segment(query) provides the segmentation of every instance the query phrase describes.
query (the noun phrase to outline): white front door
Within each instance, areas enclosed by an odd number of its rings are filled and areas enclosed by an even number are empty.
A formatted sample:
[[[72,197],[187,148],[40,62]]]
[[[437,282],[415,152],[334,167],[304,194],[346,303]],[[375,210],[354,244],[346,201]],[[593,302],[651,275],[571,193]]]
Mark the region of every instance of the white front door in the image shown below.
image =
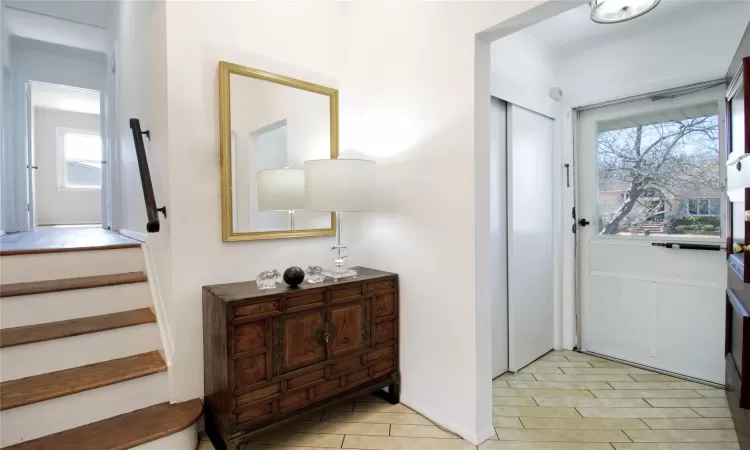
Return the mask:
[[[719,135],[723,86],[688,95],[664,96],[657,100],[650,98],[580,111],[578,132],[578,253],[580,285],[580,349],[696,378],[724,384],[724,331],[726,272],[723,234],[725,201],[723,186],[725,174]]]
[[[553,249],[553,173],[552,164],[554,144],[554,120],[550,118],[515,105],[507,104],[507,176],[508,296],[509,370],[515,372],[554,348],[554,264],[551,256]]]

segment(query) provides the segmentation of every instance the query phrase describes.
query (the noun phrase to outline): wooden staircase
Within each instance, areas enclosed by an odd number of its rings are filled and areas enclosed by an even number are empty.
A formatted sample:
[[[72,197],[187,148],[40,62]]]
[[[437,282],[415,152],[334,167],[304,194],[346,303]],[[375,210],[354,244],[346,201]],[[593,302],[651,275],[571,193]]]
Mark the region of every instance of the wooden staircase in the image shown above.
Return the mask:
[[[0,449],[104,450],[138,448],[145,450],[193,450],[197,443],[195,424],[202,412],[202,402],[198,399],[176,404],[169,404],[168,367],[161,355],[161,341],[156,318],[150,307],[150,295],[140,244],[47,251],[0,252]]]

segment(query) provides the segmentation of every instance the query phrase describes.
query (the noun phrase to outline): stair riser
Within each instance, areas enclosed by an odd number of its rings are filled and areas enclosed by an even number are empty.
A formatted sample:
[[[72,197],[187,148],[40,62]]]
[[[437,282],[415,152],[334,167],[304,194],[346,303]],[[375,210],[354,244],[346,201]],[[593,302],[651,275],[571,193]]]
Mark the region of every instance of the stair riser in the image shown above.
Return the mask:
[[[184,430],[157,440],[131,448],[134,450],[192,450],[196,449],[198,443],[196,426],[192,425]]]
[[[114,313],[149,307],[150,292],[148,282],[136,283],[96,288],[84,289],[0,298],[0,328],[8,328],[39,324]]]
[[[0,446],[4,447],[84,425],[168,401],[168,374],[164,372],[100,388],[0,412]]]
[[[0,349],[0,381],[7,381],[91,364],[143,353],[160,349],[160,340],[158,327],[156,322],[99,332]]]
[[[0,284],[7,284],[60,279],[133,272],[145,271],[145,263],[141,247],[120,249],[52,253],[6,256],[0,257],[0,265],[3,269],[0,275]]]

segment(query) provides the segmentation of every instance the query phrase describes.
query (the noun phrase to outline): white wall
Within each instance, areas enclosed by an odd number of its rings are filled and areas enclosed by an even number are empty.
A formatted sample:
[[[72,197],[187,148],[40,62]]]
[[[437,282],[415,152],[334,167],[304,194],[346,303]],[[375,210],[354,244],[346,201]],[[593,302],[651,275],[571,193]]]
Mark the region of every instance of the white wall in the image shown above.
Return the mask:
[[[99,27],[61,19],[46,15],[5,7],[4,11],[9,33],[20,37],[98,52],[106,52],[106,30]]]
[[[558,85],[557,68],[553,66],[553,60],[545,50],[543,43],[539,42],[528,29],[515,33],[492,42],[491,47],[491,95],[506,101],[554,118],[559,114],[559,104],[549,97],[549,89]]]
[[[4,219],[3,184],[5,161],[4,157],[5,147],[4,143],[5,139],[4,114],[5,104],[6,99],[4,95],[5,79],[5,70],[7,54],[7,28],[5,22],[4,8],[0,5],[0,162],[3,166],[0,170],[0,236],[5,235],[4,226]]]
[[[175,344],[174,367],[179,374],[178,397],[189,398],[202,393],[201,322],[201,285],[251,279],[262,269],[314,264],[327,265],[332,238],[320,238],[222,244],[220,237],[217,65],[220,59],[316,81],[328,77],[338,80],[341,91],[341,147],[343,156],[364,156],[378,161],[378,212],[345,218],[345,238],[350,245],[353,262],[399,273],[401,280],[401,364],[404,402],[471,440],[481,440],[492,434],[491,413],[489,297],[476,304],[474,237],[475,214],[474,107],[475,34],[538,2],[432,2],[384,1],[346,2],[167,2],[169,166],[169,204],[172,239],[172,292],[167,305]],[[489,117],[489,85],[484,95]],[[163,133],[165,129],[152,124],[153,132]]]
[[[114,191],[117,198],[117,228],[124,233],[146,240],[146,216],[144,199],[129,118],[139,118],[142,130],[150,130],[151,139],[143,138],[158,208],[166,204],[169,220],[160,215],[160,232],[148,235],[146,246],[147,263],[154,305],[159,323],[170,379],[174,378],[176,373],[172,365],[174,348],[171,326],[181,320],[179,313],[167,316],[164,305],[172,296],[173,263],[172,220],[172,203],[170,199],[170,158],[178,160],[189,157],[173,146],[174,156],[168,151],[167,106],[166,5],[164,1],[119,1],[111,19],[109,45],[113,50],[116,69],[116,79],[109,73],[107,81],[117,100],[117,111],[112,113],[113,143],[112,158],[117,160],[118,171],[114,175]],[[178,399],[175,389],[182,381],[170,382],[172,402]],[[195,349],[186,342],[181,345],[182,351],[195,353]],[[201,259],[201,253],[192,253],[190,258]],[[194,392],[192,396],[180,396],[185,399],[197,397]],[[196,216],[205,213],[195,210]],[[189,248],[191,244],[181,243]]]
[[[27,81],[37,81],[102,91],[104,87],[105,73],[105,58],[103,54],[20,38],[12,36],[9,43],[11,68],[13,72],[11,92],[13,96],[12,107],[12,152],[6,152],[4,162],[10,169],[10,176],[6,176],[3,187],[4,200],[10,204],[5,208],[7,232],[27,229],[26,210],[27,185],[26,176],[26,135],[25,90]]]
[[[35,108],[34,131],[34,142],[33,147],[35,164],[39,167],[35,174],[35,197],[36,225],[94,224],[101,222],[101,190],[58,190],[58,181],[57,128],[62,127],[99,132],[100,128],[100,115],[86,114],[55,110]]]
[[[675,22],[622,40],[588,49],[573,57],[554,62],[564,93],[564,100],[567,105],[575,107],[686,85],[697,82],[723,79],[746,25],[750,19],[750,3],[740,3],[729,6],[718,5],[714,12]]]

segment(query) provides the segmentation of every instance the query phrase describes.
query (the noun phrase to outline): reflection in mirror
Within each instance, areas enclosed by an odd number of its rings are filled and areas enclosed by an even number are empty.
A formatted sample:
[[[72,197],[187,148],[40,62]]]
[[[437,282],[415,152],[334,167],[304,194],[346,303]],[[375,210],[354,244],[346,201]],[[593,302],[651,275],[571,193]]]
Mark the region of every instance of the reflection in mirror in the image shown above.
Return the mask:
[[[336,93],[334,90],[261,72],[260,78],[242,73],[242,69],[252,73],[257,71],[232,65],[228,78],[230,144],[231,196],[231,235],[249,234],[254,239],[333,234],[332,214],[325,212],[309,212],[304,210],[304,180],[303,163],[307,160],[337,157],[337,150],[331,121],[336,119],[331,109],[335,94],[313,91],[317,89]],[[282,83],[300,83],[300,88]],[[237,240],[243,237],[227,238],[225,228],[225,240]],[[222,143],[227,143],[223,136]]]

